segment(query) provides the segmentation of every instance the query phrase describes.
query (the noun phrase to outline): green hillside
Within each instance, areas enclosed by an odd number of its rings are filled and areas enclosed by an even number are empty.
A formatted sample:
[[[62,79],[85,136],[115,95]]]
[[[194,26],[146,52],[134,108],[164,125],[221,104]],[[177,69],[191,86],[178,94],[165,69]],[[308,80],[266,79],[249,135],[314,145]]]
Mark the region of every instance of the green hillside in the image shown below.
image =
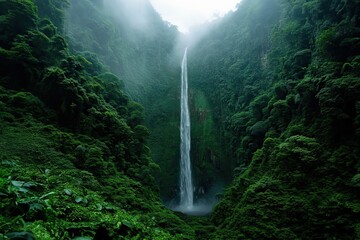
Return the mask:
[[[206,96],[211,105],[217,129],[221,132],[223,147],[231,153],[225,163],[234,166],[234,179],[210,218],[216,227],[214,239],[359,239],[359,200],[358,185],[359,171],[360,87],[359,56],[360,52],[359,37],[359,1],[280,1],[276,0],[260,1],[249,1],[243,0],[237,11],[214,23],[211,30],[192,50],[193,85]]]

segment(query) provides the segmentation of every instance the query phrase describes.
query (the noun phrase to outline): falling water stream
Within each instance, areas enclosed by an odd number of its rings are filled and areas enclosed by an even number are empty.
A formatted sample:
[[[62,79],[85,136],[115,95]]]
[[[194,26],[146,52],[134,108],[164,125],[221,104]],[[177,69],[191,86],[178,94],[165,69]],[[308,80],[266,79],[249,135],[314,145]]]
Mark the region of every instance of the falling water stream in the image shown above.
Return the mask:
[[[190,136],[190,120],[188,102],[188,84],[187,61],[187,49],[186,47],[182,62],[181,85],[181,114],[180,133],[181,139],[180,150],[181,154],[180,165],[180,207],[184,209],[191,209],[193,206],[193,188],[191,168],[190,153],[190,145],[191,141]]]
[[[170,208],[175,211],[179,211],[185,214],[199,216],[206,215],[210,213],[215,202],[215,198],[207,199],[196,199],[196,202],[194,204],[194,190],[191,167],[190,152],[191,139],[190,134],[190,128],[191,128],[189,111],[188,100],[188,83],[187,60],[187,49],[186,47],[182,62],[181,69],[182,69],[181,76],[181,109],[180,132],[181,139],[180,148],[180,203],[175,206],[169,203]]]

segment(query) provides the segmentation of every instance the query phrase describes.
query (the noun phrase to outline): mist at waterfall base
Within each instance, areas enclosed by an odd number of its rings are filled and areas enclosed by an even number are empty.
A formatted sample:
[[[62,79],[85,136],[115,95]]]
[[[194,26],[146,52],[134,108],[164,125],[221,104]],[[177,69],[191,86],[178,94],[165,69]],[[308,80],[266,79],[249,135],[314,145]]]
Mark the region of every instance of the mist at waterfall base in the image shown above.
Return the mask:
[[[181,140],[180,147],[180,168],[179,191],[178,198],[172,200],[166,204],[168,207],[174,211],[178,211],[190,215],[208,215],[212,210],[212,208],[217,201],[216,194],[217,186],[210,191],[201,186],[194,187],[191,166],[190,152],[191,140],[191,136],[190,131],[191,127],[188,100],[188,83],[187,60],[187,49],[186,47],[181,66],[181,108],[180,131],[180,136]]]
[[[200,186],[194,187],[193,192],[194,199],[193,200],[193,206],[189,208],[180,204],[180,194],[175,198],[165,202],[164,203],[167,207],[173,211],[177,212],[181,212],[187,215],[198,216],[203,216],[208,215],[212,212],[214,205],[219,201],[218,195],[222,193],[225,185],[225,182],[219,181],[215,183],[209,188],[207,190]]]

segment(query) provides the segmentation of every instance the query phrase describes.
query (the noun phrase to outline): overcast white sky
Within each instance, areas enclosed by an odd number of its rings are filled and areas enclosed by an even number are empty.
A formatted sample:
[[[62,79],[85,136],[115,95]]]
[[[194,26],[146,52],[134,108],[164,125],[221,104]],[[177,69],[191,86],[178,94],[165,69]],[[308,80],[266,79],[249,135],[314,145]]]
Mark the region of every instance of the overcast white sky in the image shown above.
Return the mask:
[[[213,19],[217,16],[221,16],[230,11],[235,9],[238,2],[242,0],[149,0],[160,15],[161,15],[163,19],[177,26],[179,30],[183,32],[187,32],[190,27],[209,21]]]

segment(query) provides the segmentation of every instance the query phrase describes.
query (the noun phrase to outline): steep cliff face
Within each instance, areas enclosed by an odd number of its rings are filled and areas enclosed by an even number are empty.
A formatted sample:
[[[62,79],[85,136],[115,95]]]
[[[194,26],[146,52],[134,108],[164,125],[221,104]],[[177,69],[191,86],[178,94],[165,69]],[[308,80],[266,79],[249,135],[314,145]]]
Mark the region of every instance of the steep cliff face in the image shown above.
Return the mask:
[[[226,153],[229,153],[222,163],[224,165],[228,165],[228,170],[238,165],[243,159],[244,154],[240,154],[239,149],[232,147],[238,144],[229,144],[233,141],[238,141],[235,137],[231,137],[234,133],[231,128],[231,116],[235,113],[245,109],[258,93],[272,84],[272,79],[273,75],[268,66],[269,62],[268,57],[269,51],[271,44],[270,38],[272,29],[279,20],[280,14],[280,7],[278,1],[267,1],[263,3],[255,2],[251,4],[246,1],[242,3],[237,11],[228,15],[214,23],[208,32],[199,43],[191,48],[190,60],[192,72],[191,82],[195,88],[202,92],[210,103],[217,129],[219,133],[218,139]],[[258,143],[253,141],[253,148],[257,147]]]
[[[358,221],[352,220],[358,217],[358,203],[359,145],[359,95],[360,91],[359,78],[359,7],[358,2],[317,0],[311,1],[247,1],[243,0],[237,11],[228,15],[223,19],[213,24],[212,29],[200,42],[191,48],[190,63],[193,70],[192,84],[206,98],[213,113],[215,130],[219,133],[222,149],[231,153],[220,163],[234,169],[235,178],[213,213],[212,221],[219,229],[214,233],[214,238],[236,239],[240,236],[245,239],[291,239],[336,238],[352,239],[358,237]]]
[[[160,16],[153,8],[148,0],[134,1],[115,0],[117,1],[102,1],[102,4],[95,4],[94,1],[83,1],[85,2],[72,1],[66,16],[66,32],[70,39],[70,44],[71,48],[79,52],[85,52],[89,51],[97,54],[100,60],[104,62],[108,67],[124,81],[126,89],[130,93],[132,97],[143,102],[146,106],[156,99],[153,95],[160,91],[165,90],[169,83],[170,69],[170,59],[178,33],[175,27],[163,21]]]

